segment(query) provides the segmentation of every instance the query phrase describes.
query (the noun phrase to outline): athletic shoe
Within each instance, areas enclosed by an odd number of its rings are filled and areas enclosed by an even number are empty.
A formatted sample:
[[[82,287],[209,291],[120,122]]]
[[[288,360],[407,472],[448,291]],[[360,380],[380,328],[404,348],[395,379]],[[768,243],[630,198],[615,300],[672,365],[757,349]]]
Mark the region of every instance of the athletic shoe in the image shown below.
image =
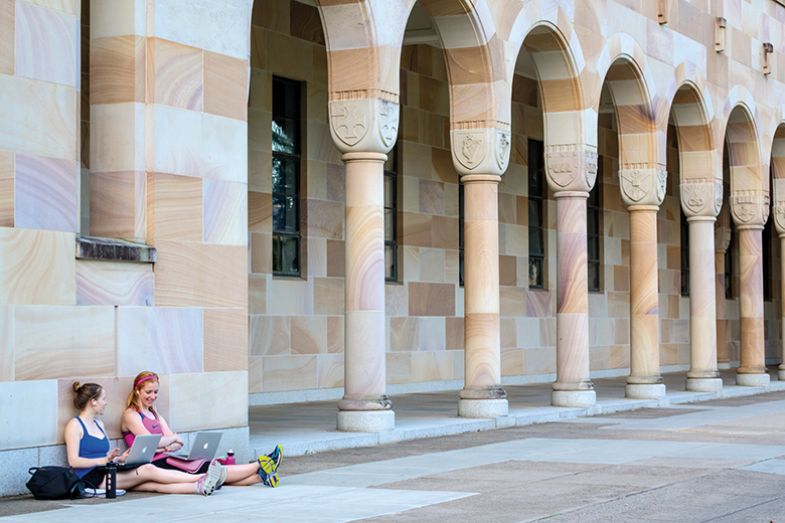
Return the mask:
[[[260,470],[259,475],[261,479],[263,484],[269,487],[274,488],[279,485],[279,477],[277,473],[265,474]]]
[[[221,464],[214,460],[210,465],[206,474],[203,479],[204,479],[203,489],[201,493],[205,495],[210,495],[215,491],[216,487],[223,478],[225,481],[226,472]],[[204,493],[209,490],[209,494]]]
[[[275,473],[276,469],[275,463],[271,457],[267,455],[263,454],[258,457],[258,461],[260,466],[259,473],[260,477],[261,477]]]
[[[213,462],[220,466],[220,475],[216,484],[215,490],[219,490],[225,482],[227,475],[227,468],[219,463],[218,460],[214,460]],[[212,467],[212,462],[211,464]],[[209,468],[208,471],[209,473]]]
[[[271,453],[267,455],[273,462],[274,466],[273,471],[277,471],[281,464],[283,460],[283,452],[282,447],[279,443]]]
[[[205,475],[200,478],[196,483],[196,492],[205,496],[209,496],[213,494],[215,488],[209,488],[206,480],[207,476]]]

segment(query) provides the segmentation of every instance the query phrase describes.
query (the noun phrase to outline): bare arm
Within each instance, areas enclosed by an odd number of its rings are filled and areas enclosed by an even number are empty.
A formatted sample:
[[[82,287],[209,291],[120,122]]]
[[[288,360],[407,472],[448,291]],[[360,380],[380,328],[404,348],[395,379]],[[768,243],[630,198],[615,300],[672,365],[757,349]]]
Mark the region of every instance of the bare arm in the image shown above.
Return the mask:
[[[70,467],[77,468],[86,468],[103,465],[115,458],[118,454],[118,449],[112,449],[105,457],[95,458],[87,458],[79,457],[79,446],[83,431],[76,421],[73,419],[66,424],[64,435],[67,453],[67,460]]]
[[[182,448],[183,444],[182,439],[175,433],[171,430],[166,421],[159,413],[158,420],[161,425],[165,438],[172,438],[165,443],[164,442],[164,438],[162,438],[160,445],[164,446],[168,451],[175,451]]]

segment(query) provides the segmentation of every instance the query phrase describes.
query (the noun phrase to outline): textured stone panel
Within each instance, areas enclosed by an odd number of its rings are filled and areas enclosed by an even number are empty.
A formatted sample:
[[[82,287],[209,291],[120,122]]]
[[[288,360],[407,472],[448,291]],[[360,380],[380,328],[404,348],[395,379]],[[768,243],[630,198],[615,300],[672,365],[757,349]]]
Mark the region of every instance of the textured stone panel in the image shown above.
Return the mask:
[[[199,372],[203,370],[203,334],[202,311],[194,308],[128,307],[118,307],[117,312],[118,331],[117,336],[118,376],[134,376],[143,370],[152,369],[163,374]]]
[[[241,183],[204,179],[203,238],[204,242],[235,245],[245,245],[247,241],[247,234],[246,221],[248,216],[247,203],[247,186]]]
[[[316,388],[318,384],[317,373],[317,355],[295,355],[293,356],[272,356],[263,358],[263,382],[265,391],[275,391],[309,389]]]
[[[290,341],[290,322],[288,317],[280,316],[259,316],[255,315],[250,317],[249,353],[255,355],[262,355],[266,356],[288,354]]]
[[[248,32],[250,25],[251,10],[247,2],[237,2],[233,0],[169,0],[155,5],[154,20],[155,36],[203,49],[243,59],[249,55],[249,45]]]
[[[146,79],[145,70],[146,38],[132,35],[103,38],[93,38],[90,42],[90,64],[89,90],[90,104],[109,104],[139,102],[144,102],[145,98]],[[91,31],[97,28],[93,25]],[[119,12],[116,17],[122,16]]]
[[[12,75],[14,72],[14,51],[15,29],[15,2],[8,1],[0,3],[0,74]]]
[[[154,304],[154,288],[155,280],[152,265],[120,262],[115,263],[104,261],[78,260],[76,264],[76,301],[78,305],[126,305],[149,306]]]
[[[13,306],[0,306],[0,381],[14,381],[14,315]]]
[[[248,226],[249,232],[272,232],[272,195],[269,193],[265,193],[253,191],[248,191]]]
[[[265,275],[257,274],[249,274],[249,286],[248,291],[249,295],[248,306],[248,313],[252,315],[257,314],[265,314],[267,309],[267,278]]]
[[[30,306],[15,306],[15,379],[20,380],[67,377],[82,374],[97,376],[110,376],[115,374],[115,324],[114,309],[110,307],[84,306]]]
[[[176,431],[185,431],[248,426],[248,371],[235,371],[233,372],[208,372],[196,374],[178,374],[169,376],[169,397],[170,413],[169,418],[170,426]]]
[[[343,279],[335,278],[314,278],[314,299],[314,312],[317,314],[343,314],[344,308],[344,283]]]
[[[77,156],[77,93],[72,87],[0,74],[0,90],[5,100],[13,100],[14,103],[0,103],[0,149],[4,149],[43,156],[75,160]]]
[[[414,316],[453,316],[455,313],[455,286],[451,284],[409,282],[409,295],[408,299],[410,314]]]
[[[17,154],[15,160],[15,191],[14,206],[16,227],[57,230],[76,232],[78,228],[78,169],[75,161]]]
[[[204,75],[202,53],[200,49],[155,38],[147,42],[152,48],[149,55],[152,59],[151,83],[154,85],[152,102],[195,111],[201,111],[203,107],[203,79]]]
[[[24,1],[16,2],[15,45],[15,73],[19,76],[77,87],[79,75],[79,21],[76,16],[36,6]]]
[[[57,423],[57,382],[53,380],[38,380],[32,381],[0,382],[0,449],[10,449],[55,444],[58,439],[58,433],[61,429]],[[7,463],[4,467],[4,476],[7,470]],[[30,403],[33,398],[35,403]],[[24,426],[24,430],[19,429]]]
[[[205,309],[203,314],[204,336],[204,368],[205,372],[218,371],[248,370],[248,315],[246,309]]]
[[[180,176],[155,173],[149,173],[148,178],[148,232],[150,237],[155,240],[170,239],[200,241],[202,237],[202,216],[203,210],[202,179],[188,176]]]
[[[389,350],[394,351],[403,351],[418,350],[419,336],[419,323],[417,318],[411,317],[391,317],[389,320]]]
[[[205,245],[188,242],[161,240],[157,244],[158,261],[155,268],[156,274],[156,305],[167,306],[245,307],[247,303],[247,249],[241,246]]]
[[[145,105],[137,103],[94,105],[90,108],[90,123],[91,127],[90,138],[90,165],[92,173],[137,172],[142,172],[146,171],[145,158],[145,148],[139,145],[145,143],[145,128],[146,122],[150,116],[145,113]]]
[[[4,472],[0,479],[0,495],[5,496],[17,494],[29,494],[27,490],[24,486],[25,482],[31,477],[28,472],[29,468],[39,465],[38,454],[38,449],[34,448],[27,448],[0,452],[0,459],[4,464]]]
[[[14,210],[15,206],[14,197],[14,154],[9,151],[0,151],[0,227],[14,227]]]
[[[0,303],[23,304],[37,303],[58,304],[75,304],[75,279],[74,234],[70,233],[17,229],[0,228]]]
[[[292,354],[310,354],[326,352],[327,346],[327,325],[325,316],[304,316],[291,318],[290,324],[291,334],[291,338],[290,345]]]
[[[147,211],[146,206],[147,176],[144,172],[121,172],[105,173],[91,172],[90,177],[90,203],[89,207],[90,217],[90,234],[99,236],[120,238],[125,237],[133,237],[146,234]]]
[[[324,354],[317,356],[317,379],[319,388],[328,388],[343,387],[344,365],[344,354]]]
[[[241,60],[227,56],[206,51],[204,55],[204,110],[207,112],[244,121],[247,117],[247,109],[245,91],[247,84],[246,76],[247,64],[246,60]]]

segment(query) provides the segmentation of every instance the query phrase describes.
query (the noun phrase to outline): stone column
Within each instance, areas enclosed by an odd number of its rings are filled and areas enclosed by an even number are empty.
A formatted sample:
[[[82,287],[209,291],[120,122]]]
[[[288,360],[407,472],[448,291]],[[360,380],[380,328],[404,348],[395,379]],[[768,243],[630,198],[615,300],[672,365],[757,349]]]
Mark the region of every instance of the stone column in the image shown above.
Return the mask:
[[[660,373],[659,338],[657,238],[657,213],[664,197],[667,175],[664,168],[647,168],[642,166],[619,170],[622,198],[629,211],[630,223],[630,314],[631,321],[630,375],[627,379],[626,396],[630,398],[653,399],[664,397],[666,390]]]
[[[778,380],[785,380],[785,254],[785,214],[785,179],[775,178],[773,182],[774,193],[773,214],[774,223],[780,240],[781,288],[780,302],[781,314],[781,331],[783,338],[781,341],[782,358],[783,362],[778,366]]]
[[[738,385],[749,386],[765,386],[769,384],[770,378],[767,372],[765,362],[763,289],[762,268],[762,231],[768,215],[769,201],[769,193],[758,190],[733,190],[731,197],[731,211],[736,226],[739,249],[740,299],[740,321],[741,325],[740,354],[740,366],[737,370],[736,381]]]
[[[470,129],[456,129],[451,132],[453,160],[457,170],[462,174],[461,181],[464,185],[464,339],[465,383],[460,395],[458,410],[459,416],[471,418],[494,418],[508,414],[508,404],[505,391],[501,385],[499,296],[498,197],[498,184],[507,165],[509,153],[509,128]]]
[[[342,152],[346,168],[345,238],[345,318],[344,395],[338,406],[337,428],[342,431],[377,432],[393,429],[395,420],[391,402],[386,395],[386,362],[384,254],[383,170],[386,154],[393,146],[397,135],[399,104],[374,98],[353,100],[334,100],[329,103],[332,138]]]
[[[690,282],[690,369],[687,374],[686,389],[694,391],[715,391],[722,389],[722,382],[717,368],[716,327],[716,304],[714,250],[714,225],[722,203],[722,181],[715,179],[684,179],[680,186],[682,208],[687,218],[689,230]]]
[[[557,219],[557,381],[553,384],[552,404],[557,406],[580,407],[590,406],[596,403],[596,395],[590,376],[588,307],[586,203],[589,192],[595,183],[597,170],[597,153],[594,147],[582,145],[547,145],[546,166],[548,181],[556,199]]]
[[[730,352],[728,348],[728,337],[727,333],[728,325],[725,308],[725,273],[726,269],[725,262],[725,257],[731,241],[731,226],[729,213],[726,207],[718,217],[715,227],[715,269],[716,273],[715,282],[716,310],[716,326],[717,360],[719,368],[730,368]]]

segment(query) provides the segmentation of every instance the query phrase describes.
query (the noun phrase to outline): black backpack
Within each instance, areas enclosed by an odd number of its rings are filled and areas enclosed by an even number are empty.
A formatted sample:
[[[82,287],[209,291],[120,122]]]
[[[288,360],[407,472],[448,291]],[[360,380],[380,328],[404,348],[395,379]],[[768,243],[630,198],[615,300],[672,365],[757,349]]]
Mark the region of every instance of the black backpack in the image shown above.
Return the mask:
[[[69,498],[73,499],[84,496],[87,483],[78,477],[70,468],[55,466],[46,466],[42,467],[33,467],[28,470],[32,476],[25,485],[36,499],[48,500]]]

